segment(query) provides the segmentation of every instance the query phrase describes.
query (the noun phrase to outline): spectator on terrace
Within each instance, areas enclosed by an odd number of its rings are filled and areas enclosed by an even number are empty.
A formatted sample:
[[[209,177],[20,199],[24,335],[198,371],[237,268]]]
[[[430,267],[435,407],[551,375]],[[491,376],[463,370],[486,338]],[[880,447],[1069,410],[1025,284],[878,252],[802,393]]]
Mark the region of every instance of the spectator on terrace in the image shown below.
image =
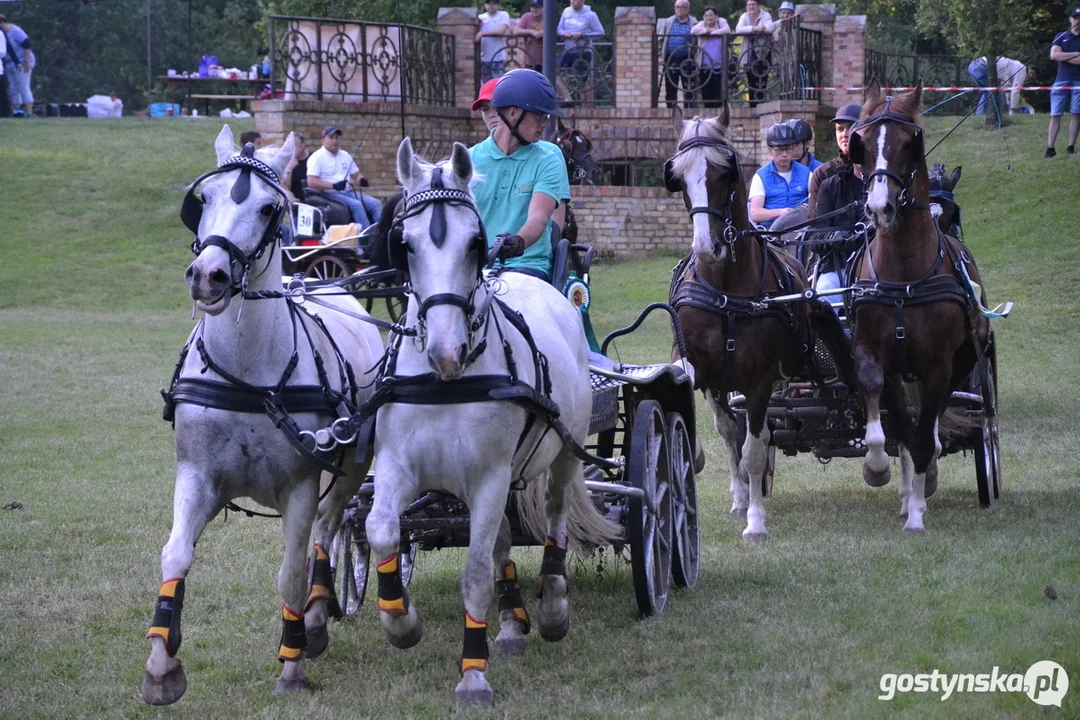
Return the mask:
[[[527,65],[523,65],[542,73],[543,55],[543,0],[531,0],[531,9],[519,19],[517,25],[513,30],[513,34],[523,38],[524,48]]]
[[[691,107],[694,99],[693,87],[696,83],[698,70],[693,53],[693,43],[692,30],[697,23],[696,18],[689,13],[690,4],[688,0],[676,0],[674,4],[675,14],[657,21],[656,32],[659,41],[662,45],[663,66],[665,77],[666,103],[668,108],[674,108],[677,104],[680,79],[684,95],[685,107]]]
[[[732,32],[726,19],[717,15],[716,7],[709,5],[704,8],[702,21],[696,24],[691,30],[700,51],[700,92],[706,108],[720,107],[724,100],[724,37]]]
[[[1051,115],[1048,133],[1048,146],[1044,157],[1050,158],[1056,156],[1055,143],[1067,102],[1071,116],[1067,153],[1074,156],[1077,137],[1080,130],[1080,7],[1076,7],[1070,14],[1070,29],[1056,36],[1050,49],[1050,58],[1058,64],[1057,76],[1053,85],[1055,89],[1051,91]],[[1068,85],[1072,90],[1058,89]]]
[[[578,88],[574,92],[575,96],[580,95],[583,86],[587,86],[593,60],[592,42],[594,38],[604,37],[604,30],[595,12],[581,0],[571,0],[571,5],[563,11],[558,26],[559,37],[564,41],[565,50],[558,63],[560,68],[572,68],[577,79]]]
[[[508,13],[500,9],[500,0],[486,0],[484,4],[486,12],[479,14],[480,29],[475,36],[475,40],[480,43],[480,64],[481,82],[485,82],[493,78],[500,77],[505,72],[507,43],[506,36],[510,34],[510,19]]]
[[[742,39],[742,50],[740,54],[740,65],[745,71],[748,90],[750,107],[755,107],[761,102],[765,101],[765,90],[767,86],[771,59],[770,38],[761,35],[774,33],[775,25],[770,14],[762,9],[758,0],[746,0],[746,10],[740,17],[736,26],[735,33],[746,34]]]

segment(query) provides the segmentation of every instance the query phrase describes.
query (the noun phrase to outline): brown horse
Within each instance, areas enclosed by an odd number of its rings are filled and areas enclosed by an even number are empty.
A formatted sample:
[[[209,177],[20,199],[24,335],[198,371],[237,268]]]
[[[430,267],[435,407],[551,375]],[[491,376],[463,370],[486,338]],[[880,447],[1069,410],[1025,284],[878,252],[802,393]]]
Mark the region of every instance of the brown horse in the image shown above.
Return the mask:
[[[939,231],[930,210],[928,173],[924,153],[923,133],[918,121],[923,85],[900,97],[883,97],[875,82],[852,135],[849,156],[862,167],[867,186],[866,214],[876,227],[876,235],[855,263],[851,276],[854,286],[849,314],[853,324],[853,352],[859,390],[866,404],[866,422],[864,478],[872,487],[884,485],[891,479],[880,408],[884,399],[891,433],[897,443],[903,477],[900,493],[901,517],[906,517],[905,532],[922,532],[926,498],[937,485],[937,460],[940,453],[939,424],[952,392],[971,372],[986,345],[989,327],[959,275],[963,266],[977,284],[980,277],[967,249]],[[915,420],[910,416],[905,395],[916,398]]]
[[[812,321],[832,348],[843,347],[843,333],[832,311],[818,303],[767,304],[766,298],[802,292],[807,286],[805,271],[796,259],[772,248],[753,232],[747,209],[747,191],[736,152],[727,140],[728,107],[716,118],[697,117],[685,122],[677,109],[673,120],[681,135],[677,154],[665,163],[665,184],[671,192],[681,192],[693,222],[693,252],[675,268],[671,290],[671,304],[676,308],[685,339],[687,357],[680,357],[677,347],[673,349],[673,362],[687,368],[714,414],[715,427],[727,446],[731,475],[732,516],[747,518],[744,540],[767,538],[762,487],[770,433],[765,421],[774,381],[797,374],[805,367],[806,348],[812,346],[809,330]],[[736,422],[728,401],[728,392],[741,392],[746,398],[747,433],[742,448],[738,448]]]

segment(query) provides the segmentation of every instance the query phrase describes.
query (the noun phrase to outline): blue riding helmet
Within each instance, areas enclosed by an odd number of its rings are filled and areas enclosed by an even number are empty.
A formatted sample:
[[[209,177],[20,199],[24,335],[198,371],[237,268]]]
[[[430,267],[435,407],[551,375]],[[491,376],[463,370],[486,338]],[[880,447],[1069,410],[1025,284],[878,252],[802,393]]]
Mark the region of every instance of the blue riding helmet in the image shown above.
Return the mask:
[[[544,75],[532,69],[515,69],[502,76],[495,89],[491,102],[493,107],[497,109],[512,107],[518,107],[528,112],[540,114],[548,114],[561,118],[563,114],[558,105],[558,101],[552,85]]]
[[[794,118],[785,123],[794,130],[797,142],[810,142],[813,138],[813,127],[807,122],[800,118]]]

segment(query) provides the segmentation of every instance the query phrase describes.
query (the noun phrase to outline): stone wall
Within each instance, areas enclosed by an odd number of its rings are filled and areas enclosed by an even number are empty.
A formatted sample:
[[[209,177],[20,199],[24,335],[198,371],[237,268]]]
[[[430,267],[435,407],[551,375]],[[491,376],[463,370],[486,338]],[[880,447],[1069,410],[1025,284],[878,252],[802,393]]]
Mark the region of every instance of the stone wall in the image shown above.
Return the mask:
[[[579,229],[579,240],[593,245],[600,257],[642,257],[654,250],[688,251],[691,243],[692,228],[690,219],[680,194],[671,194],[662,188],[646,187],[576,186],[571,188],[572,206]]]

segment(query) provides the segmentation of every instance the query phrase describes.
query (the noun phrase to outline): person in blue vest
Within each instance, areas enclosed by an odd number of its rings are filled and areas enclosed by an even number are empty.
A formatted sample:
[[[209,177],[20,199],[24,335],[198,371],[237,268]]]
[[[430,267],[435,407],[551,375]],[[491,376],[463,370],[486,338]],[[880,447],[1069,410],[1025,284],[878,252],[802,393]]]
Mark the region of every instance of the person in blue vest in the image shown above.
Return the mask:
[[[808,122],[800,118],[794,118],[786,122],[795,132],[798,143],[797,149],[799,154],[795,157],[795,161],[807,166],[812,172],[822,165],[823,163],[815,158],[812,152],[808,152],[810,143],[813,139],[813,128]]]
[[[498,115],[499,123],[486,139],[469,149],[475,172],[480,178],[472,187],[478,211],[486,230],[488,246],[493,246],[500,235],[505,236],[499,257],[506,270],[529,275],[547,281],[551,279],[553,256],[551,237],[553,230],[552,216],[562,198],[569,198],[569,186],[564,155],[553,144],[539,142],[551,116],[562,116],[554,90],[545,76],[531,69],[516,69],[505,74],[496,85],[490,104]]]
[[[807,201],[811,171],[807,166],[793,161],[799,152],[796,134],[790,125],[778,123],[767,129],[766,138],[771,160],[757,171],[752,180],[749,194],[751,219],[754,223],[769,228],[774,220]]]

